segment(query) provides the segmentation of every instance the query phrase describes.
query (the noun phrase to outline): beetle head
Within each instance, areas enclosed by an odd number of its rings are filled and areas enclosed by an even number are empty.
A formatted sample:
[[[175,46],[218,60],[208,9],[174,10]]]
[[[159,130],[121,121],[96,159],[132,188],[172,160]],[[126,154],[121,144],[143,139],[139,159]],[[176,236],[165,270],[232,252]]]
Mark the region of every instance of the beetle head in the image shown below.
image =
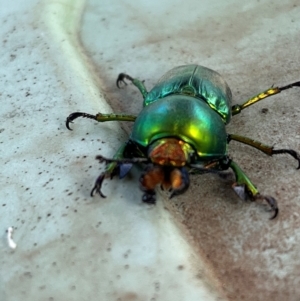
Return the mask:
[[[191,157],[195,152],[189,144],[181,140],[174,138],[164,138],[154,141],[150,146],[148,152],[148,158],[155,164],[166,166],[182,167],[189,163]]]
[[[162,190],[167,190],[171,193],[170,198],[176,195],[178,195],[184,192],[188,189],[189,185],[189,173],[185,167],[180,167],[164,166],[153,164],[149,164],[144,171],[140,178],[140,188],[145,192],[143,197],[143,201],[147,203],[155,203],[155,187],[159,184]]]
[[[189,186],[189,175],[185,165],[191,161],[191,158],[195,152],[189,144],[181,140],[174,138],[163,138],[153,142],[148,149],[148,157],[150,161],[140,179],[141,188],[145,193],[143,197],[143,202],[154,203],[155,201],[155,188],[158,184],[163,189],[169,190],[171,193],[170,198],[175,195],[183,193]]]

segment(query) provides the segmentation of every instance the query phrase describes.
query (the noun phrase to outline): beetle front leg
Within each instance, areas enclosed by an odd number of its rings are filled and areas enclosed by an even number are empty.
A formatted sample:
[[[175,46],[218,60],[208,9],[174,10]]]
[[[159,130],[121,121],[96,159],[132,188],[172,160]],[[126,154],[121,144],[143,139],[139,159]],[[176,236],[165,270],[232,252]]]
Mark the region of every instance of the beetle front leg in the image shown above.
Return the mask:
[[[96,180],[93,188],[90,193],[91,197],[98,193],[101,197],[105,198],[106,196],[102,193],[101,188],[102,188],[102,184],[105,178],[109,178],[111,179],[118,173],[119,169],[119,164],[118,159],[121,160],[123,159],[123,155],[127,145],[127,143],[124,143],[118,150],[114,156],[113,159],[106,159],[102,156],[96,156],[96,159],[100,161],[101,162],[105,161],[108,163],[104,172],[100,174]]]
[[[249,198],[254,201],[257,200],[265,200],[269,205],[272,211],[274,212],[272,217],[269,219],[274,219],[278,214],[278,208],[276,200],[273,197],[260,194],[256,187],[254,185],[246,175],[241,169],[235,162],[231,160],[229,163],[229,167],[232,169],[235,174],[236,178],[236,183],[234,183],[232,187],[237,194],[241,199],[246,200]]]
[[[106,176],[106,175],[105,171],[104,173],[101,173],[97,179],[93,188],[90,193],[90,196],[93,197],[94,195],[94,193],[98,193],[102,198],[106,198],[106,197],[102,192],[101,190],[102,184]]]
[[[93,188],[91,191],[90,196],[93,197],[95,193],[96,194],[98,193],[102,198],[106,198],[106,196],[102,193],[101,188],[102,188],[102,184],[105,178],[111,178],[111,180],[116,172],[117,167],[117,163],[115,162],[112,163],[108,164],[108,165],[106,168],[105,172],[101,173],[96,180]]]

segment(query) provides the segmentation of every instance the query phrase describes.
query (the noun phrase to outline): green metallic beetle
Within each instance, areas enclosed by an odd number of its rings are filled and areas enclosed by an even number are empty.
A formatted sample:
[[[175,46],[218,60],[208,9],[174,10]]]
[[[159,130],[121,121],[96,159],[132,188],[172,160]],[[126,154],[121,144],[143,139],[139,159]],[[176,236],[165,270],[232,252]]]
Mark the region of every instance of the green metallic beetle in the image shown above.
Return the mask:
[[[230,118],[249,106],[263,99],[295,86],[300,87],[300,82],[296,82],[283,87],[273,87],[247,100],[244,104],[231,106],[232,94],[228,85],[217,72],[199,65],[187,65],[174,68],[163,76],[149,93],[142,82],[122,72],[116,82],[119,89],[121,81],[126,85],[125,79],[131,81],[140,91],[144,99],[143,108],[138,116],[122,114],[100,114],[92,115],[80,112],[76,112],[69,115],[66,121],[66,127],[70,130],[70,122],[79,117],[89,118],[99,122],[112,121],[130,121],[134,123],[128,142],[121,146],[112,159],[97,155],[96,159],[107,163],[106,169],[97,179],[91,192],[91,196],[97,193],[104,198],[101,188],[104,178],[112,177],[118,173],[121,179],[127,174],[133,164],[142,163],[145,167],[140,179],[140,185],[144,193],[142,201],[153,205],[156,201],[155,188],[158,184],[164,189],[169,189],[171,197],[185,192],[189,186],[189,173],[205,173],[209,172],[218,173],[231,168],[236,178],[233,188],[240,198],[244,200],[253,200],[261,199],[267,202],[273,212],[271,219],[275,218],[278,213],[277,202],[273,197],[261,194],[242,170],[227,154],[227,146],[231,139],[253,147],[270,156],[277,154],[289,154],[298,161],[298,170],[300,166],[300,154],[291,149],[277,149],[246,137],[226,133],[225,125],[230,122]]]

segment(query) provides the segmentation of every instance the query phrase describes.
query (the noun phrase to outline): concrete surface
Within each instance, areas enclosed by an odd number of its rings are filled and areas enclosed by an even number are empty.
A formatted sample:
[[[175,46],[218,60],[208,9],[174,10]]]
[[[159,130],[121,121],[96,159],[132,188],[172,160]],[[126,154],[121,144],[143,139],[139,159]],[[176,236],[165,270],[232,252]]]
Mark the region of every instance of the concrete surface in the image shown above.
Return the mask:
[[[139,170],[135,169],[131,175],[122,181],[106,181],[103,190],[107,199],[89,198],[89,192],[102,167],[93,159],[97,153],[110,157],[126,137],[130,126],[114,123],[96,124],[88,120],[78,120],[73,126],[73,132],[66,131],[64,123],[67,115],[74,111],[138,113],[141,108],[141,96],[131,85],[119,91],[114,85],[118,73],[126,72],[145,81],[146,87],[151,88],[163,73],[178,65],[196,63],[212,68],[222,74],[232,89],[235,103],[239,103],[273,85],[283,85],[300,80],[299,63],[300,8],[296,1],[263,1],[246,4],[233,0],[221,4],[216,1],[179,1],[123,2],[100,1],[17,1],[10,4],[0,0],[1,30],[0,100],[2,104],[0,134],[2,174],[0,181],[0,226],[3,232],[0,248],[2,255],[0,263],[0,300],[152,300],[300,300],[299,243],[299,174],[295,160],[286,156],[268,157],[251,148],[232,142],[230,153],[263,193],[273,195],[279,200],[280,216],[270,222],[267,207],[256,203],[243,203],[233,193],[229,184],[213,176],[194,176],[188,193],[169,202],[165,197],[153,209],[141,204],[138,184]],[[228,132],[244,135],[281,148],[300,150],[299,100],[300,89],[291,89],[253,106],[234,118],[228,127]],[[5,231],[10,225],[15,228],[13,236],[18,248],[11,250],[7,244]],[[262,113],[262,108],[268,108],[268,113]]]

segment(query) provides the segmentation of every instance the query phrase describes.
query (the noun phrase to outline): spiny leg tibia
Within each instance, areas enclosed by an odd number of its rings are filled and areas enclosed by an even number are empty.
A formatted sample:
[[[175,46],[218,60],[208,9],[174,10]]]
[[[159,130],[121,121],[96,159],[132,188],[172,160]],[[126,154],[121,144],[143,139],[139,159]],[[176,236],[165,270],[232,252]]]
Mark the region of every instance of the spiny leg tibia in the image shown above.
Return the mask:
[[[258,141],[246,137],[233,134],[228,134],[227,139],[228,143],[232,140],[248,145],[257,149],[270,156],[278,154],[287,154],[291,156],[297,160],[298,161],[298,165],[297,169],[300,169],[300,154],[297,152],[291,149],[275,149],[273,148],[275,147],[266,145]]]
[[[74,112],[67,117],[66,122],[66,126],[69,130],[73,130],[70,127],[70,123],[73,123],[74,120],[80,117],[87,118],[94,120],[98,122],[115,121],[129,121],[134,122],[137,116],[125,114],[112,114],[114,113],[105,114],[99,113],[95,115],[87,114],[89,113],[79,112]]]
[[[258,102],[259,101],[271,96],[275,95],[285,90],[289,89],[293,87],[300,87],[300,81],[281,87],[273,87],[265,91],[260,93],[257,95],[249,99],[244,103],[240,105],[241,104],[233,105],[232,108],[232,115],[234,115],[238,114],[244,109]]]

